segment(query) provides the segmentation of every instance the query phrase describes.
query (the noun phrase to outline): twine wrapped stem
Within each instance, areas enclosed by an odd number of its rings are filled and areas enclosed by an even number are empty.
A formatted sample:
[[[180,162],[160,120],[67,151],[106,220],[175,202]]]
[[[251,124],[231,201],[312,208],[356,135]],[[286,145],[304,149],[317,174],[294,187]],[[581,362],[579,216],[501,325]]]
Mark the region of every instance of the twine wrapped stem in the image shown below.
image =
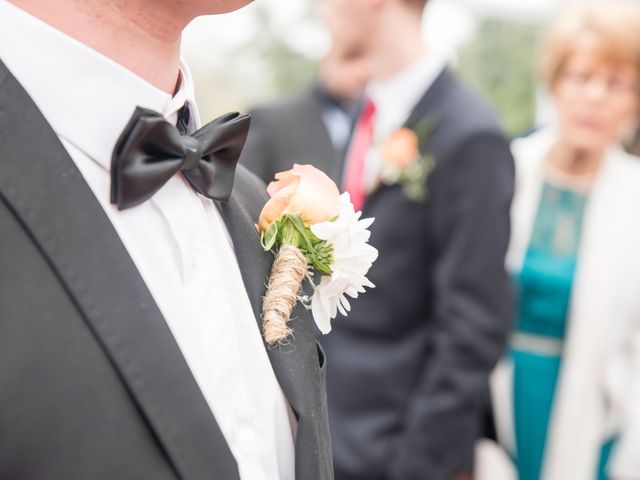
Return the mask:
[[[270,345],[281,343],[290,335],[291,331],[287,324],[297,301],[302,282],[306,274],[308,265],[304,255],[297,247],[289,244],[283,244],[279,250],[274,261],[263,305],[263,334],[266,342]]]

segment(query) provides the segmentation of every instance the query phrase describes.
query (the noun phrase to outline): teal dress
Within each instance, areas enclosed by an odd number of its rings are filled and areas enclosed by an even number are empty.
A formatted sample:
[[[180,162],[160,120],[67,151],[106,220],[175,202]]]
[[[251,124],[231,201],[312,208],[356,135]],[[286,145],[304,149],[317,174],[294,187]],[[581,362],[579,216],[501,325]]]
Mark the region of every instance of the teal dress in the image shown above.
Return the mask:
[[[555,185],[547,181],[543,187],[542,195],[529,246],[520,272],[516,275],[515,280],[519,299],[517,325],[510,352],[514,367],[514,413],[516,446],[517,450],[515,460],[520,480],[539,480],[544,460],[544,453],[549,421],[553,405],[558,376],[562,361],[562,353],[567,327],[567,321],[580,241],[583,215],[587,198],[586,194],[580,191]],[[605,468],[612,442],[604,445],[597,479],[606,479]]]

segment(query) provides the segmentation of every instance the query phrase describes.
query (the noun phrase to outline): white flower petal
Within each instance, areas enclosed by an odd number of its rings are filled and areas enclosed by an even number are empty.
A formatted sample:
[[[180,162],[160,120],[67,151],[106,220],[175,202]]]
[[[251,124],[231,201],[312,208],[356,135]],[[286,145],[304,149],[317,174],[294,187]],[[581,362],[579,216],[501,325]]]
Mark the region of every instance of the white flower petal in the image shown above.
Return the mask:
[[[332,222],[324,222],[311,226],[313,233],[333,246],[334,251],[332,268],[333,272],[331,276],[323,276],[312,297],[312,312],[319,329],[325,334],[331,329],[330,320],[336,317],[338,312],[345,316],[351,307],[347,297],[356,298],[365,291],[365,287],[374,288],[374,284],[365,277],[372,264],[378,257],[378,251],[367,243],[370,238],[369,228],[375,219],[360,219],[362,212],[355,212],[348,193],[340,195],[339,204],[339,216]]]
[[[314,294],[311,302],[313,318],[319,330],[324,334],[330,333],[331,328],[331,316],[329,311],[328,298]]]
[[[345,312],[349,312],[351,310],[351,306],[350,303],[347,298],[343,295],[340,296],[340,301],[339,305],[343,308]],[[346,313],[344,313],[342,314],[346,316]]]

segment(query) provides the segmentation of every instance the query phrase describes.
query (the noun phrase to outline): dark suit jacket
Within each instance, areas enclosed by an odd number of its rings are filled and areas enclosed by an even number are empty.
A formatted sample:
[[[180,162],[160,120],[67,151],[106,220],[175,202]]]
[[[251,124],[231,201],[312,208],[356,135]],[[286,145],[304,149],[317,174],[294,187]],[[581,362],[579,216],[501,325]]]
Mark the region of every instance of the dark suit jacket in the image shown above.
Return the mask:
[[[333,145],[322,117],[325,99],[319,92],[317,88],[313,86],[298,93],[269,105],[259,107],[251,111],[252,119],[250,131],[240,161],[244,165],[267,183],[273,180],[274,174],[291,168],[294,163],[315,165],[322,164],[327,174],[339,184],[341,175],[343,152],[337,152]]]
[[[362,217],[375,217],[370,241],[381,253],[368,276],[377,287],[353,301],[349,317],[333,320],[333,331],[321,340],[331,361],[327,373],[330,419],[337,479],[451,480],[456,473],[472,472],[473,448],[481,426],[480,406],[488,376],[503,351],[511,321],[511,298],[504,260],[509,237],[509,209],[512,196],[514,168],[508,144],[492,113],[460,84],[450,71],[444,71],[416,106],[406,126],[415,126],[427,118],[435,126],[422,145],[433,157],[437,165],[427,180],[428,200],[421,204],[409,199],[399,185],[380,187],[365,200]]]
[[[238,468],[225,440],[159,310],[112,225],[59,140],[26,93],[0,61],[0,479],[154,479],[239,479]],[[267,350],[275,373],[298,419],[296,443],[296,479],[333,479],[326,413],[323,363],[304,311],[299,309],[293,322],[294,340],[289,348]],[[231,199],[220,206],[234,243],[246,286],[257,320],[272,256],[262,251],[253,225],[266,198],[263,183],[240,167]]]

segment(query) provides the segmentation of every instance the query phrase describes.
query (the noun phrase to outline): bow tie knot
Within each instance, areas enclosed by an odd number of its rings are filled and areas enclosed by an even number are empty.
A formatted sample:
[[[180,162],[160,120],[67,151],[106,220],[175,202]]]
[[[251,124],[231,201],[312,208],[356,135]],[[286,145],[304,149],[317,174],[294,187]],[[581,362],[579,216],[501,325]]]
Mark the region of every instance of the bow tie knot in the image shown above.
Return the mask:
[[[183,170],[190,170],[197,167],[203,156],[203,147],[199,141],[195,138],[190,136],[181,136],[183,162],[181,168]]]
[[[209,123],[192,135],[181,135],[179,129],[167,122],[159,113],[138,107],[118,140],[112,156],[111,177],[111,201],[121,210],[135,206],[149,199],[176,173],[181,171],[196,191],[209,198],[217,200],[228,200],[232,190],[237,162],[244,146],[250,123],[250,116],[237,113],[227,114]]]

